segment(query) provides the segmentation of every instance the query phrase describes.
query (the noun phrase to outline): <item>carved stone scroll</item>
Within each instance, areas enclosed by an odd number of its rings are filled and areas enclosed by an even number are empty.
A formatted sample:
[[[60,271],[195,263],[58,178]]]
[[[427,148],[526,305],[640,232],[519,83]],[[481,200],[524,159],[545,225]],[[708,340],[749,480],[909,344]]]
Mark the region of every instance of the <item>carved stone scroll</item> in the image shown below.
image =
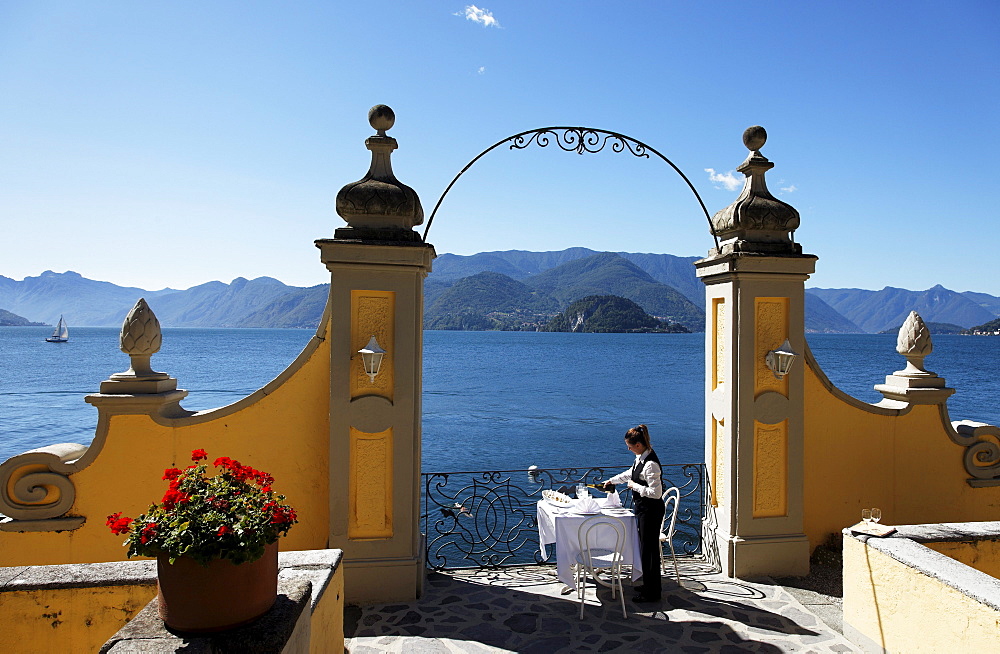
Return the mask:
[[[5,523],[8,529],[26,522],[45,521],[62,517],[70,510],[75,500],[75,488],[69,476],[77,470],[73,464],[88,448],[80,444],[66,443],[39,448],[15,456],[0,465],[0,513],[13,519],[14,523]],[[63,528],[73,528],[83,523],[83,518],[77,518],[78,524],[64,526]]]
[[[952,422],[953,429],[949,434],[954,443],[966,448],[963,459],[965,468],[971,477],[968,481],[969,485],[975,487],[1000,486],[1000,427],[970,420]]]

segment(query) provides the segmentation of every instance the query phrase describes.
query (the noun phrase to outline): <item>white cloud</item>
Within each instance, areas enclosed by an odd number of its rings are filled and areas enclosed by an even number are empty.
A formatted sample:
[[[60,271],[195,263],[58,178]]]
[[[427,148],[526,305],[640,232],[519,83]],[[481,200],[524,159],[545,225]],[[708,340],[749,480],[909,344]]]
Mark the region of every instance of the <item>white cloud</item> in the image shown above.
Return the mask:
[[[481,66],[477,69],[477,73],[480,75],[484,74],[486,70],[485,66]]]
[[[725,173],[718,173],[712,168],[705,168],[705,172],[709,173],[709,177],[710,181],[716,184],[716,188],[720,188],[725,187],[728,191],[733,191],[742,186],[743,180],[739,179],[734,175],[734,171],[730,171]]]
[[[780,187],[780,190],[787,193],[793,193],[797,190],[798,190],[796,186],[792,185],[790,185],[786,187]]]
[[[463,16],[467,19],[481,24],[485,27],[495,27],[499,28],[500,24],[490,11],[484,8],[480,8],[474,5],[469,5],[464,8],[464,13],[456,13],[455,16]]]

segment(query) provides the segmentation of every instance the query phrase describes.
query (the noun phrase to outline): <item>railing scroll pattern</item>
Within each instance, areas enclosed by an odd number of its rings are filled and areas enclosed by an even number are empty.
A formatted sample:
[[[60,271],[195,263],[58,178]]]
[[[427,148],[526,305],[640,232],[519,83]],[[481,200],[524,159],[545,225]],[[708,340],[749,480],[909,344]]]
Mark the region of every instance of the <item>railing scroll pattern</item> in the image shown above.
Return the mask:
[[[536,506],[544,489],[560,490],[572,494],[577,483],[596,483],[620,472],[623,466],[602,466],[589,468],[574,468],[424,473],[421,528],[426,537],[426,565],[432,569],[491,568],[544,563],[539,547]],[[699,554],[702,547],[701,532],[706,500],[705,468],[703,464],[663,465],[664,487],[676,486],[682,491],[674,544],[678,554]],[[631,493],[619,486],[623,505],[631,507]]]

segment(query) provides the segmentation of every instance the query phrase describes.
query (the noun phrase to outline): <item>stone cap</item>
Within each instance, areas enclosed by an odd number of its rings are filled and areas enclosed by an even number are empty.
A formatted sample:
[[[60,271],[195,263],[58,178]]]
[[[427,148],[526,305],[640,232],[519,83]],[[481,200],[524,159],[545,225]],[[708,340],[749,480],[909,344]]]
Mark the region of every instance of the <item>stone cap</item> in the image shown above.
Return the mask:
[[[743,133],[743,142],[750,152],[746,160],[736,169],[747,177],[739,197],[730,205],[715,214],[711,220],[714,235],[720,240],[719,250],[713,250],[710,256],[737,252],[767,254],[801,254],[801,246],[795,244],[792,237],[800,222],[799,212],[788,204],[774,197],[767,188],[764,174],[775,165],[759,152],[768,137],[762,126],[751,126]]]
[[[391,154],[398,146],[397,141],[385,133],[394,125],[395,115],[391,108],[380,104],[371,108],[368,115],[370,125],[376,129],[377,134],[366,139],[365,146],[372,154],[370,169],[361,180],[345,185],[339,192],[336,199],[336,211],[349,225],[335,230],[335,239],[372,242],[422,242],[420,235],[411,228],[423,222],[423,211],[418,195],[413,189],[399,181],[392,171]]]

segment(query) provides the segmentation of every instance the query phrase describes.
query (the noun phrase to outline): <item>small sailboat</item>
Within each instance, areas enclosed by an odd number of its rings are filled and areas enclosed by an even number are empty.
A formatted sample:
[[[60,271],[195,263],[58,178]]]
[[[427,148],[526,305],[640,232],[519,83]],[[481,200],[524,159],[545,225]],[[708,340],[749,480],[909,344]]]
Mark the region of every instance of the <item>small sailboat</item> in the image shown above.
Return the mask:
[[[63,343],[68,341],[69,335],[68,327],[62,315],[61,316],[51,336],[44,339],[48,342],[59,343]]]

